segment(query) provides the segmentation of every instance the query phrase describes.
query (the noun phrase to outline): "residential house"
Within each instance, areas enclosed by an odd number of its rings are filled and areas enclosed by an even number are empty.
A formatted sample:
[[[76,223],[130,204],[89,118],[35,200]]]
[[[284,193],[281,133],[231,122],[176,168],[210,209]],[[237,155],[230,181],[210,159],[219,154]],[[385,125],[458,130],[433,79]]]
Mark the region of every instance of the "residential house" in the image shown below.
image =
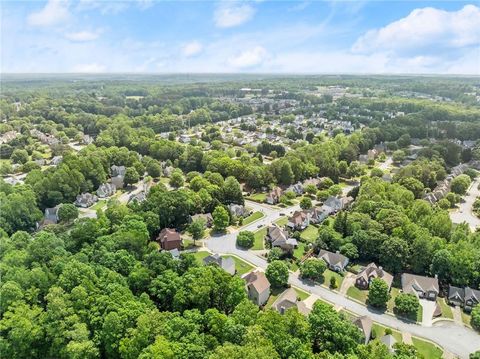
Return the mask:
[[[369,160],[375,160],[377,157],[379,153],[376,149],[370,149],[370,151],[369,149],[367,153],[368,159]]]
[[[346,208],[353,202],[353,198],[351,197],[337,197],[331,196],[327,198],[322,207],[324,206],[332,209],[334,211],[332,212],[337,212]]]
[[[140,203],[146,200],[147,193],[146,195],[145,191],[142,191],[131,195],[130,196],[128,200],[128,203],[134,202],[135,201],[139,203]]]
[[[358,274],[355,280],[355,286],[361,289],[368,289],[371,281],[375,278],[379,278],[383,280],[387,284],[389,289],[390,289],[393,280],[393,276],[385,271],[384,271],[382,267],[377,267],[375,263],[372,262],[367,266],[360,272]]]
[[[205,214],[196,214],[192,216],[190,216],[190,220],[191,222],[202,219],[203,220],[205,221],[205,227],[209,228],[212,227],[213,223],[213,218],[210,212]]]
[[[265,237],[266,241],[270,243],[272,247],[278,247],[285,251],[292,252],[298,244],[296,239],[290,237],[287,231],[283,230],[276,225],[271,226],[267,227],[267,233]]]
[[[287,310],[291,308],[295,308],[301,313],[305,315],[309,314],[311,310],[307,307],[303,301],[298,301],[298,296],[294,288],[289,288],[279,295],[279,296],[272,305],[272,308],[277,311],[281,314],[284,314]]]
[[[372,327],[373,327],[373,323],[372,319],[368,316],[365,315],[357,318],[353,321],[353,325],[354,324],[361,330],[363,334],[365,339],[364,344],[368,344],[369,341],[371,337]]]
[[[62,156],[54,156],[50,161],[50,165],[55,166],[57,166],[62,162],[63,158]]]
[[[76,201],[73,203],[78,207],[87,208],[91,206],[98,201],[98,197],[96,195],[89,193],[83,193],[78,195],[77,194]]]
[[[287,191],[291,191],[295,193],[297,195],[302,195],[304,192],[304,188],[302,184],[302,183],[299,182],[287,188]]]
[[[280,187],[276,187],[267,195],[266,202],[266,203],[271,204],[271,205],[279,203],[280,199],[283,193],[282,189]]]
[[[480,290],[473,289],[469,287],[462,288],[451,286],[449,286],[448,297],[448,302],[453,305],[457,305],[463,307],[465,311],[470,312],[474,307],[480,303]]]
[[[160,231],[160,232],[156,239],[157,241],[160,245],[163,250],[167,250],[169,251],[175,248],[179,250],[181,248],[182,242],[180,235],[175,229],[165,228]]]
[[[402,273],[401,279],[402,289],[404,293],[409,293],[417,295],[420,298],[425,298],[431,300],[436,300],[439,293],[439,284],[437,276],[433,277],[429,277],[411,274],[407,273]]]
[[[81,140],[82,144],[88,145],[94,142],[93,136],[92,138],[90,135],[83,135]]]
[[[228,205],[228,208],[231,216],[239,218],[240,217],[245,217],[249,215],[249,211],[242,205],[232,203]]]
[[[179,248],[175,248],[173,249],[168,251],[172,256],[174,260],[179,260],[180,258],[180,253],[178,249]]]
[[[388,349],[390,353],[394,353],[395,349],[394,350],[394,346],[397,342],[397,340],[390,334],[386,335],[385,335],[380,338],[380,342],[384,344]]]
[[[263,271],[255,270],[250,272],[243,276],[243,278],[246,282],[246,286],[249,299],[253,301],[256,304],[260,306],[264,305],[268,300],[270,293],[270,284]]]
[[[232,275],[236,273],[235,263],[232,257],[221,257],[217,252],[216,254],[210,255],[206,257],[203,259],[203,263],[206,265],[212,264],[217,265],[228,273]]]
[[[312,208],[309,212],[310,220],[310,224],[319,224],[323,222],[328,216],[330,214],[328,214],[320,209],[315,207],[316,208]]]
[[[116,192],[116,188],[115,184],[109,183],[105,183],[100,185],[96,192],[97,196],[101,198],[104,198],[112,196]]]
[[[305,229],[310,223],[310,216],[309,211],[295,211],[292,216],[288,218],[287,226],[293,230],[301,231]]]
[[[364,154],[360,154],[362,155],[359,155],[358,160],[361,164],[367,164],[369,160],[369,159],[368,155]]]
[[[344,271],[349,262],[349,258],[341,254],[337,251],[336,252],[332,252],[325,250],[321,249],[319,253],[318,258],[320,258],[324,260],[329,268],[334,271],[336,272],[340,272]]]
[[[51,224],[55,224],[58,223],[59,219],[58,215],[58,211],[60,207],[60,205],[58,205],[52,208],[46,208],[44,214],[44,218],[42,224],[43,225]]]
[[[124,179],[126,171],[126,170],[125,166],[120,166],[112,165],[111,168],[111,182],[114,186],[115,184],[116,189],[120,189],[124,187]]]

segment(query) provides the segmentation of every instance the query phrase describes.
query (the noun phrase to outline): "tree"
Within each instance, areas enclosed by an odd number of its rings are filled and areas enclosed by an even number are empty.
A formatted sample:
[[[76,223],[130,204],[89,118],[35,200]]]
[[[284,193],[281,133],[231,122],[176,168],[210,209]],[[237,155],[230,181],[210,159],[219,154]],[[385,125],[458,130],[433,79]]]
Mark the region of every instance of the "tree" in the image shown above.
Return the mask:
[[[368,304],[374,306],[374,307],[385,308],[386,304],[390,298],[389,289],[387,283],[383,280],[379,278],[374,278],[370,283],[369,287],[368,300]]]
[[[383,266],[386,270],[395,273],[400,273],[409,259],[409,248],[408,244],[404,239],[397,237],[388,237],[388,239],[384,241],[380,248],[380,259]]]
[[[323,260],[319,259],[309,259],[304,261],[300,267],[300,273],[301,277],[314,280],[320,280],[323,276],[323,274],[327,268],[326,264]]]
[[[232,176],[228,176],[224,181],[222,190],[223,194],[223,203],[228,204],[234,203],[237,204],[244,204],[244,201],[240,184],[236,178]]]
[[[358,252],[357,246],[354,244],[350,242],[348,242],[340,247],[340,253],[344,255],[350,259],[351,260],[357,259],[359,255]]]
[[[302,210],[307,210],[312,208],[312,203],[311,199],[307,197],[303,197],[300,202],[300,208],[304,209]]]
[[[417,179],[413,177],[404,177],[400,179],[399,184],[411,191],[414,194],[415,198],[420,198],[423,192],[424,188],[424,186],[422,182]]]
[[[392,157],[393,162],[398,164],[404,161],[406,156],[405,152],[401,150],[397,150],[393,152]]]
[[[146,165],[146,170],[149,175],[154,178],[160,177],[161,175],[161,168],[160,164],[156,161],[154,160],[150,160]]]
[[[204,219],[200,218],[191,222],[188,227],[188,232],[191,234],[194,241],[195,246],[195,242],[203,237],[205,232],[206,221]]]
[[[329,284],[331,289],[336,289],[338,285],[337,286],[337,281],[335,277],[333,276],[331,277],[330,278],[330,282]]]
[[[471,183],[471,178],[467,175],[463,174],[454,178],[451,183],[451,191],[455,193],[460,195],[464,195],[469,187]]]
[[[72,204],[61,204],[58,210],[58,217],[61,222],[71,222],[77,218],[78,218],[79,212],[78,208],[74,205]]]
[[[265,273],[267,278],[272,286],[277,288],[286,286],[288,282],[289,273],[287,264],[279,259],[268,264],[267,268]]]
[[[480,331],[480,305],[477,304],[472,310],[471,313],[471,323],[472,327],[478,331]]]
[[[237,239],[236,241],[237,245],[243,248],[249,248],[253,246],[255,238],[254,233],[250,231],[240,231],[238,235],[237,234]]]
[[[417,313],[420,305],[418,297],[416,295],[408,293],[400,293],[395,299],[395,311],[402,315],[413,318],[416,318]]]
[[[282,249],[278,247],[273,247],[268,253],[267,261],[270,263],[271,262],[281,259],[284,255],[284,253]]]
[[[137,171],[134,167],[127,167],[126,170],[124,180],[125,184],[130,185],[131,185],[138,182],[140,178],[140,177]]]
[[[13,163],[20,164],[24,164],[28,161],[29,157],[28,153],[26,150],[22,149],[15,149],[12,153],[10,157],[10,158]]]
[[[230,222],[230,220],[228,212],[224,207],[219,205],[220,206],[217,206],[212,214],[213,218],[214,229],[220,232],[225,230],[228,226]]]
[[[330,250],[335,251],[339,249],[342,243],[342,236],[331,227],[326,225],[321,225],[318,231],[319,235],[315,245],[319,249],[325,248]]]
[[[170,185],[175,188],[179,188],[183,186],[184,182],[183,174],[182,173],[180,169],[174,169],[176,170],[172,171],[169,182]]]

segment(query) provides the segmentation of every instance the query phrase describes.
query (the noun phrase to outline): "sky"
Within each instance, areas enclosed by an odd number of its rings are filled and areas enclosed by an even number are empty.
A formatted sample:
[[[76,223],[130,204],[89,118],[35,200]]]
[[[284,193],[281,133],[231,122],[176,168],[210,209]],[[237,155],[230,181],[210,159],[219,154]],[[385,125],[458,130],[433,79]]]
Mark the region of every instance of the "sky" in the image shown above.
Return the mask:
[[[1,59],[0,68],[2,73],[198,73],[396,73],[480,74],[480,2],[444,1],[263,1],[157,1],[150,0],[122,1],[72,0],[22,1],[1,1]]]

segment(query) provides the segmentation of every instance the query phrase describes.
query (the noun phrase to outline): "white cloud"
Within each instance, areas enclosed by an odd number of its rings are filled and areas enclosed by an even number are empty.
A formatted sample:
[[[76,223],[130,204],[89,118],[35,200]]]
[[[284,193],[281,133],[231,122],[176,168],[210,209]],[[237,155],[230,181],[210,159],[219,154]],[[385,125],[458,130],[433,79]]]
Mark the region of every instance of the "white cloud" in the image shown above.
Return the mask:
[[[32,26],[50,26],[58,24],[66,21],[70,16],[68,8],[68,4],[66,1],[58,0],[49,0],[46,4],[44,8],[37,12],[34,12],[29,15],[27,19],[28,24]]]
[[[76,42],[86,42],[96,40],[100,35],[100,31],[94,31],[96,32],[88,31],[81,31],[77,32],[67,33],[65,36],[66,39]]]
[[[408,16],[379,29],[370,30],[358,39],[353,46],[352,51],[360,53],[370,53],[380,51],[388,51],[394,53],[414,53],[423,55],[440,51],[444,49],[452,49],[480,45],[480,8],[473,5],[467,5],[460,10],[450,12],[429,7],[413,10]]]
[[[255,9],[251,5],[247,4],[239,4],[235,2],[230,2],[228,3],[223,3],[218,6],[214,13],[214,21],[216,26],[222,28],[226,28],[238,26],[248,21],[253,17],[255,13]]]
[[[75,65],[73,68],[73,72],[76,73],[98,73],[105,72],[106,70],[106,66],[96,63],[90,63],[88,64],[83,64]]]
[[[257,46],[253,48],[242,52],[236,56],[229,58],[228,62],[232,67],[241,69],[245,68],[249,68],[260,65],[265,61],[267,56],[267,52],[262,46]]]
[[[199,42],[197,41],[193,41],[186,44],[182,47],[182,52],[184,56],[189,57],[197,55],[202,52],[203,49],[203,45]]]

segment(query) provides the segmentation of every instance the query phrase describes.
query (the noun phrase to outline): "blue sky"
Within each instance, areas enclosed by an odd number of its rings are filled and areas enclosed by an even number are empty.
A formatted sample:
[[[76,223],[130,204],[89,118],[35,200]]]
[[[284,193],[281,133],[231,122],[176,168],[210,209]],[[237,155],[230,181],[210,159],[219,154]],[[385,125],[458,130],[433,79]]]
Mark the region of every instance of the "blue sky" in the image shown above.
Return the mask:
[[[1,72],[157,72],[161,73],[190,72],[344,73],[413,73],[480,74],[480,8],[478,2],[366,1],[157,1],[148,0],[128,1],[101,1],[91,0],[71,1],[50,0],[46,1],[14,1],[2,2],[1,27],[2,45],[1,52]]]

